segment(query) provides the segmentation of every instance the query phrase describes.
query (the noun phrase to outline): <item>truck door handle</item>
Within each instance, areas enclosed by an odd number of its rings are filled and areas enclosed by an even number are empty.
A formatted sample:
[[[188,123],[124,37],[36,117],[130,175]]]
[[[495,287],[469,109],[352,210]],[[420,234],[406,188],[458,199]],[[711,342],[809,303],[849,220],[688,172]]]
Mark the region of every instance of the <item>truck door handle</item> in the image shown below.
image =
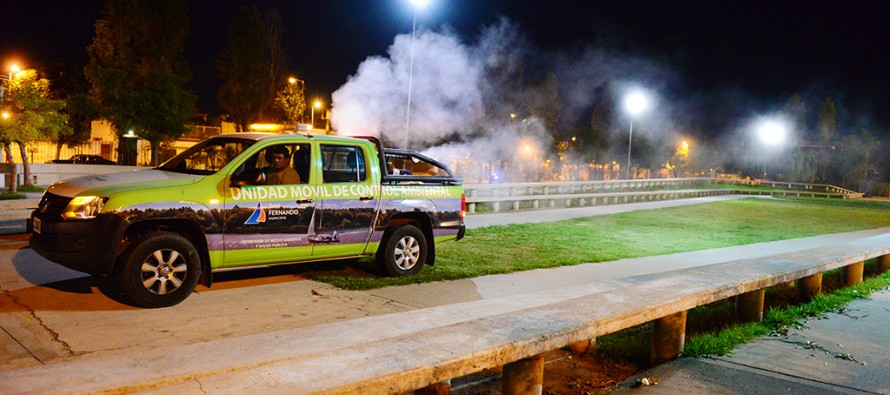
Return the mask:
[[[373,200],[373,196],[363,196],[365,197],[360,197],[359,200],[364,201],[368,201]]]
[[[314,202],[314,200],[310,199],[303,199],[301,200],[297,200],[297,204],[303,205],[308,204],[310,204]]]

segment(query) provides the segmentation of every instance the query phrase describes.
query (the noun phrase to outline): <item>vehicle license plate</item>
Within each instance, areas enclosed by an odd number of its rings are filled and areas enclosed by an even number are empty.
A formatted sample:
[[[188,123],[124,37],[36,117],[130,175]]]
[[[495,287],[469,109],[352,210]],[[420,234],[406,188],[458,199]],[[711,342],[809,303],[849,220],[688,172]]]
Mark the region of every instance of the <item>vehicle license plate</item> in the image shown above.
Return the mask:
[[[37,217],[33,218],[33,229],[34,233],[40,234],[41,232],[41,222],[40,218],[35,218]]]

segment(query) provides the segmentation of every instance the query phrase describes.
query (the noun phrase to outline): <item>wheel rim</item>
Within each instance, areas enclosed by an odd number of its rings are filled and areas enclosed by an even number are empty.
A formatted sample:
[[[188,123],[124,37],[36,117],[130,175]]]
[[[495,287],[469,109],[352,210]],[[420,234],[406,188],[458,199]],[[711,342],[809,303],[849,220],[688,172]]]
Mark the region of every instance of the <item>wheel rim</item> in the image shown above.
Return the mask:
[[[420,246],[418,242],[414,237],[407,236],[399,240],[394,251],[395,264],[402,270],[409,270],[415,266],[419,260],[420,256]]]
[[[146,290],[154,294],[161,295],[167,295],[177,290],[183,283],[187,274],[187,263],[185,259],[178,251],[170,249],[159,249],[148,256],[144,261],[141,268],[142,283]]]

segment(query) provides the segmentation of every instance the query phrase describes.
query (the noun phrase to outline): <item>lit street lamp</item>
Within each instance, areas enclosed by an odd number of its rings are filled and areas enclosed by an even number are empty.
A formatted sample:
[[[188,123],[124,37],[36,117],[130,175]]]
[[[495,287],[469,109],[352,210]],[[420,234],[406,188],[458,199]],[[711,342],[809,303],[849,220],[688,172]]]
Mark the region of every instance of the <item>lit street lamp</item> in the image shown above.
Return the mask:
[[[786,124],[783,120],[775,118],[766,118],[759,121],[756,127],[756,133],[759,140],[764,146],[764,148],[778,148],[783,146],[788,136],[788,128]],[[764,158],[763,165],[763,177],[768,178],[767,167],[767,158]]]
[[[314,118],[314,113],[316,108],[321,108],[322,104],[319,100],[316,100],[313,104],[311,111],[311,123],[313,131],[315,129]]]
[[[10,72],[6,80],[11,82],[15,75],[15,74],[19,73],[21,70],[17,64],[14,64],[10,66]],[[6,87],[0,85],[0,98],[3,98],[5,95],[5,91]],[[1,76],[0,79],[4,79]]]
[[[785,127],[780,122],[773,120],[767,120],[760,125],[757,130],[760,141],[769,146],[776,146],[782,144],[785,140],[787,132]]]
[[[416,24],[417,10],[425,8],[429,4],[430,0],[409,0],[414,7],[414,12],[412,29],[409,69],[409,76],[407,98],[406,119],[405,142],[405,148],[408,149],[410,130],[411,93],[412,93],[413,68],[414,48],[414,41],[416,29]]]
[[[633,122],[634,116],[639,115],[649,107],[649,101],[643,93],[639,92],[633,92],[626,97],[624,102],[626,111],[630,114],[630,118],[629,139],[627,161],[627,178],[630,179],[632,175],[631,170],[631,150],[632,144]]]

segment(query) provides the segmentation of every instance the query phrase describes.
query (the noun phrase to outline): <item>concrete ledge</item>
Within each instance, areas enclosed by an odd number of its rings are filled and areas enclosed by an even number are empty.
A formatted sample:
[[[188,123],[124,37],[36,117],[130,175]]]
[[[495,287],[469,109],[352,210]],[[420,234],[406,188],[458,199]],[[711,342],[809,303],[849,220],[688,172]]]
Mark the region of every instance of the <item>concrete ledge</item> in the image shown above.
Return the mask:
[[[307,393],[395,393],[404,392],[527,358],[580,341],[590,339],[716,301],[890,254],[890,233],[837,245],[785,254],[602,282],[552,291],[497,298],[258,335],[177,346],[174,339],[160,339],[162,346],[137,354],[93,354],[36,367],[0,372],[0,385],[6,393],[176,391]]]

